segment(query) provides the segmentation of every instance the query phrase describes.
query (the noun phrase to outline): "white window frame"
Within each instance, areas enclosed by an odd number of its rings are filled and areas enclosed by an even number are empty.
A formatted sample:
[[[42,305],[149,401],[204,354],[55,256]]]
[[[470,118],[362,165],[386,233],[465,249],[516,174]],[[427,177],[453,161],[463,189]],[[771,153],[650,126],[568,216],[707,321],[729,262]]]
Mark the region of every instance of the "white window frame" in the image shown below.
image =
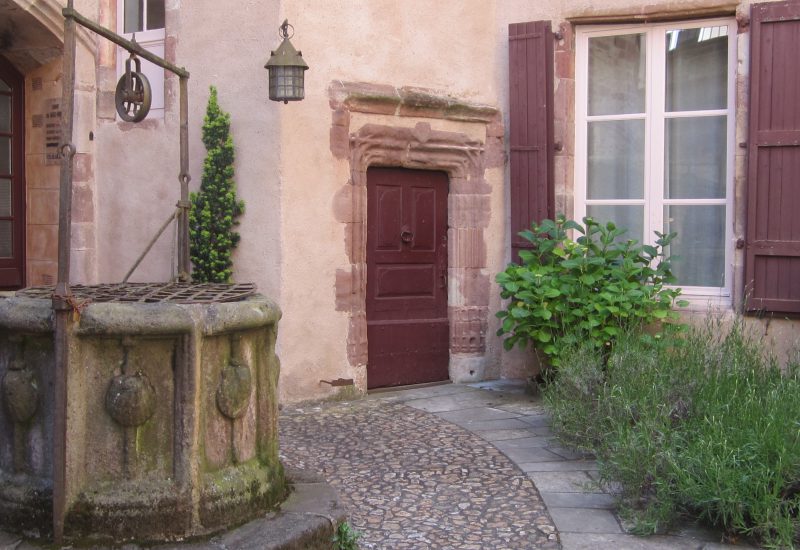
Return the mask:
[[[664,232],[664,205],[725,205],[725,267],[723,287],[703,287],[678,285],[682,290],[682,294],[696,309],[712,306],[732,307],[732,297],[734,249],[734,225],[735,126],[737,47],[737,24],[734,18],[682,21],[654,24],[629,24],[577,27],[576,32],[575,166],[574,217],[582,220],[589,204],[644,205],[644,244],[655,244],[656,237],[654,231]],[[665,113],[666,47],[666,32],[670,30],[720,26],[728,26],[728,88],[726,109]],[[694,116],[727,115],[726,178],[725,199],[664,199],[664,137],[665,119]],[[644,34],[646,47],[646,81],[645,114],[636,114],[588,116],[588,42],[590,37],[633,34]],[[587,200],[588,121],[637,119],[645,121],[644,198],[623,200]]]
[[[163,58],[165,53],[166,28],[148,29],[134,33],[124,33],[124,0],[117,0],[117,33],[129,40],[135,37],[136,42],[145,49]],[[164,79],[164,69],[153,64],[147,60],[141,59],[142,71],[149,81],[153,97],[150,112],[145,119],[163,119],[165,104]],[[126,61],[129,57],[129,53],[124,48],[117,48],[117,76],[121,77],[125,71]],[[147,21],[147,3],[146,0],[143,4],[143,26]]]

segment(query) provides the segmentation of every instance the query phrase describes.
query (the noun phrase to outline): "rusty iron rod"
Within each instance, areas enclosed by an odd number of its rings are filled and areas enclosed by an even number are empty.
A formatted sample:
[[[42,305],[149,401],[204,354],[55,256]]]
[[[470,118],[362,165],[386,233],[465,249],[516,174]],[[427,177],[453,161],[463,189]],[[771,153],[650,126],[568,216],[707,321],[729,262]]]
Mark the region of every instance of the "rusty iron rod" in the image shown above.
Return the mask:
[[[180,76],[180,170],[179,179],[181,188],[180,201],[178,205],[181,210],[179,219],[178,238],[178,274],[179,280],[186,281],[190,280],[191,269],[189,247],[189,182],[191,178],[189,174],[188,115],[188,76]]]
[[[147,245],[143,251],[123,278],[122,283],[127,283],[128,279],[134,272],[169,225],[174,220],[179,217],[182,208],[177,208],[162,225],[154,236]]]
[[[71,2],[61,11],[66,21],[73,21],[109,40],[125,49],[154,64],[177,75],[180,80],[180,170],[179,179],[181,186],[181,194],[178,206],[180,213],[178,217],[178,279],[182,281],[189,281],[191,269],[189,246],[189,226],[188,211],[190,207],[188,186],[191,179],[189,174],[188,115],[188,83],[189,73],[185,68],[179,67],[146,50],[134,41],[128,40],[78,13]]]
[[[91,20],[85,17],[75,10],[70,2],[70,5],[62,10],[62,14],[66,19],[74,21],[102,36],[120,46],[128,51],[137,55],[164,69],[168,70],[182,78],[189,78],[189,73],[185,68],[179,67],[148,51],[134,41],[128,40]]]
[[[53,455],[53,537],[56,544],[63,543],[67,488],[66,470],[67,454],[68,370],[68,343],[70,286],[69,288],[71,235],[73,160],[76,150],[73,142],[73,129],[75,86],[76,32],[74,19],[64,18],[64,48],[61,109],[61,139],[60,148],[61,156],[59,199],[58,264],[57,283],[52,299],[55,319],[55,346]],[[72,10],[73,0],[68,0],[68,10]]]

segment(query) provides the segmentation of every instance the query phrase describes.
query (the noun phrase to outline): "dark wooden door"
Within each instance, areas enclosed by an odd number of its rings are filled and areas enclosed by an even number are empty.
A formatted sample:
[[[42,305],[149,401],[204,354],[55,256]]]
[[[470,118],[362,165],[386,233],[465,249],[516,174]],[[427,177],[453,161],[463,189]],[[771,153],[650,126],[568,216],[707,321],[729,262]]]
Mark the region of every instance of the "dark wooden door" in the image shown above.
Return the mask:
[[[22,287],[24,283],[25,188],[24,183],[24,101],[23,97],[24,83],[23,77],[4,58],[0,57],[0,289],[13,289]]]
[[[447,208],[448,178],[444,172],[390,168],[370,168],[368,172],[367,289],[366,309],[368,333],[368,387],[372,388],[448,380],[449,326],[447,314]]]

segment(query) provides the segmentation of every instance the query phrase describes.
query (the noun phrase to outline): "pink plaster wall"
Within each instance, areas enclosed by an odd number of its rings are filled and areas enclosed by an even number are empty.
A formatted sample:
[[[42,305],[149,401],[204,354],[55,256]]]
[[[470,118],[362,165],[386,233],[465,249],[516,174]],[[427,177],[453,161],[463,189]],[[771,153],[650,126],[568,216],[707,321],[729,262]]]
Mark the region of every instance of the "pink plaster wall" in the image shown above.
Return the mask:
[[[563,36],[556,44],[555,120],[556,140],[562,145],[555,162],[557,209],[571,215],[574,160],[574,51],[571,19],[653,16],[695,16],[727,10],[745,16],[750,2],[711,0],[602,0],[566,0],[562,2],[470,0],[433,4],[426,0],[329,0],[240,2],[234,11],[228,3],[209,0],[167,0],[167,58],[190,70],[190,164],[193,189],[199,185],[204,151],[199,136],[210,83],[218,87],[220,104],[231,114],[238,191],[247,207],[239,229],[243,237],[236,255],[236,281],[252,281],[284,309],[277,344],[282,363],[280,395],[286,402],[330,396],[333,389],[319,381],[351,377],[364,388],[363,358],[353,361],[353,346],[364,343],[351,333],[359,317],[341,306],[348,299],[341,272],[351,273],[346,284],[357,285],[352,252],[363,246],[362,237],[341,215],[342,189],[351,181],[350,138],[368,123],[407,129],[426,122],[434,131],[466,133],[486,147],[480,205],[460,204],[450,210],[454,227],[475,214],[483,231],[479,265],[465,267],[463,283],[486,309],[485,341],[479,354],[489,376],[523,376],[533,367],[530,355],[503,352],[493,314],[501,305],[493,277],[508,261],[508,177],[502,150],[490,145],[503,142],[508,124],[507,24],[548,18]],[[166,78],[164,117],[135,126],[117,121],[112,106],[117,50],[99,41],[94,50],[96,58],[82,54],[79,107],[83,125],[77,133],[82,178],[75,198],[81,209],[73,243],[76,250],[74,272],[84,282],[119,281],[178,199],[178,123],[176,78]],[[368,113],[337,109],[330,88],[342,82],[359,82],[391,89],[427,89],[433,96],[489,106],[504,117],[492,123],[439,119],[431,112],[395,107]],[[267,101],[265,61],[278,44],[277,27],[286,17],[295,28],[294,43],[311,67],[306,74],[306,100],[285,106]],[[158,242],[132,280],[157,281],[171,277],[172,247],[169,234]],[[29,251],[43,273],[53,268],[45,233],[52,232],[51,214],[32,212],[41,223],[30,229]],[[115,0],[83,0],[78,6],[110,27],[115,24]],[[745,112],[748,45],[746,32],[739,37],[739,113]],[[743,233],[743,159],[737,161],[735,233]],[[37,180],[28,192],[47,194],[54,181],[53,171],[29,169]],[[59,72],[55,66],[42,69],[43,83]],[[745,118],[737,124],[737,141],[745,141]],[[735,256],[736,273],[741,275],[742,257]],[[30,201],[47,206],[47,200]]]

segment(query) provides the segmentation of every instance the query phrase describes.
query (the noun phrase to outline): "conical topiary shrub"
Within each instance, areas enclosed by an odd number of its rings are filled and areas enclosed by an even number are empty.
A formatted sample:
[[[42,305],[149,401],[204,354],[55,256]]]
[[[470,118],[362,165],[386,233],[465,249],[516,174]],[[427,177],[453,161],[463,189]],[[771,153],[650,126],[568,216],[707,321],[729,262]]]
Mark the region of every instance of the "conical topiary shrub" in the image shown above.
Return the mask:
[[[230,115],[220,109],[217,99],[217,89],[212,85],[202,132],[202,140],[207,150],[207,155],[204,161],[200,190],[190,195],[191,206],[189,218],[190,230],[190,253],[193,266],[192,279],[196,282],[230,282],[232,274],[232,253],[241,236],[232,229],[238,224],[237,218],[243,213],[244,203],[236,198],[234,178],[234,151],[230,128]]]

